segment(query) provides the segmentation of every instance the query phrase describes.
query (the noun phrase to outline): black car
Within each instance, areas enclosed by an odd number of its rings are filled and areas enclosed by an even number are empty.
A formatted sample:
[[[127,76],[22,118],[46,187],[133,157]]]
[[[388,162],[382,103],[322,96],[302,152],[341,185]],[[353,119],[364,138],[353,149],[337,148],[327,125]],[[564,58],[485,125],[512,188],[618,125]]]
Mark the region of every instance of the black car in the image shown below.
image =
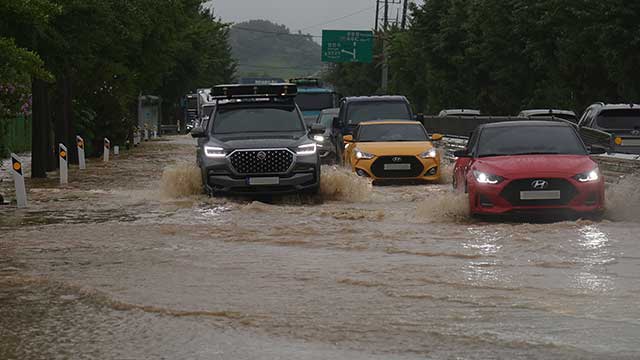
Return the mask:
[[[383,96],[368,96],[346,97],[341,100],[338,116],[334,118],[332,123],[333,137],[336,144],[339,159],[342,159],[342,155],[344,148],[343,135],[353,135],[353,132],[360,122],[380,120],[400,120],[409,121],[418,119],[412,112],[411,106],[407,98],[403,96],[395,96],[385,95]]]
[[[612,134],[610,145],[612,152],[623,153],[640,154],[640,105],[634,104],[615,104],[595,103],[587,108],[578,123],[579,127],[594,129]]]
[[[326,128],[323,134],[314,135],[313,139],[317,142],[321,160],[324,163],[334,163],[338,162],[338,151],[337,151],[335,138],[332,126],[333,119],[338,116],[339,108],[322,109],[315,122],[316,123]]]
[[[324,133],[325,128],[316,124],[308,130],[303,121],[302,115],[294,101],[298,89],[292,84],[272,84],[270,85],[222,85],[214,87],[212,91],[212,99],[217,103],[205,126],[194,129],[192,135],[200,139],[197,149],[197,162],[201,170],[205,191],[211,195],[222,193],[230,193],[256,195],[303,192],[316,193],[320,184],[320,162],[317,144],[310,136]]]

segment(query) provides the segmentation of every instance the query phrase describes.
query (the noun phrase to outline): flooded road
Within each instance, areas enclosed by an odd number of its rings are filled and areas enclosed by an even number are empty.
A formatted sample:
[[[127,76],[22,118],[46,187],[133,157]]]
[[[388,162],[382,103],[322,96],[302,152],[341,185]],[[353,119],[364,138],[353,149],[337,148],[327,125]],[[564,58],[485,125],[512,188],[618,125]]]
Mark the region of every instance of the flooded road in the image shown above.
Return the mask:
[[[0,359],[139,359],[150,358],[189,359],[482,359],[492,358],[525,359],[635,359],[640,358],[640,199],[634,182],[609,190],[613,202],[606,220],[599,222],[577,220],[549,224],[487,223],[466,218],[463,198],[450,193],[450,185],[375,187],[339,169],[324,168],[322,194],[314,198],[285,197],[267,203],[239,198],[209,198],[199,194],[199,173],[192,168],[195,150],[191,138],[180,137],[149,143],[106,164],[94,160],[82,174],[72,168],[69,186],[61,187],[54,178],[29,182],[30,209],[0,208]]]

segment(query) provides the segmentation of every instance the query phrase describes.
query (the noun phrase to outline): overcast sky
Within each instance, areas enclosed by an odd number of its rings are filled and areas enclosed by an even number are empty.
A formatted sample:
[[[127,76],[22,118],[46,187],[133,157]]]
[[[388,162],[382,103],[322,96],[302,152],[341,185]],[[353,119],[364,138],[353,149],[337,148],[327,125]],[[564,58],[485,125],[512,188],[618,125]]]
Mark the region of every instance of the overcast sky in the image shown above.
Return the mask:
[[[216,16],[227,22],[240,22],[255,19],[263,19],[285,25],[295,32],[301,30],[305,33],[309,33],[320,36],[322,29],[340,29],[367,30],[373,28],[375,13],[375,0],[213,0],[209,2],[214,6]],[[392,9],[390,16],[395,18],[396,11]]]

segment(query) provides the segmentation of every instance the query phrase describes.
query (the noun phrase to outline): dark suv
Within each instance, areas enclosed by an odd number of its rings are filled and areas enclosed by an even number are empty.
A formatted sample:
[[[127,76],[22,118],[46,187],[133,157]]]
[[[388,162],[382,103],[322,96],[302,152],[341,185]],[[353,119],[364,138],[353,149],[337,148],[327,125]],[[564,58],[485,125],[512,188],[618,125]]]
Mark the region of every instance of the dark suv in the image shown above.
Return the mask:
[[[344,149],[343,135],[352,135],[354,130],[360,122],[380,120],[415,120],[410,104],[406,97],[402,96],[386,96],[373,96],[345,97],[340,102],[339,115],[333,119],[333,139],[339,153],[337,158],[342,159],[342,153]]]
[[[292,84],[272,84],[270,85],[223,85],[213,88],[212,97],[216,103],[214,111],[204,126],[193,130],[192,136],[199,138],[197,150],[197,162],[201,170],[204,188],[211,195],[223,193],[252,194],[256,195],[301,192],[318,192],[320,181],[320,162],[316,144],[310,136],[324,133],[324,127],[315,124],[308,130],[303,121],[302,115],[294,101],[298,89]]]
[[[581,127],[590,128],[606,132],[611,134],[611,145],[612,152],[623,153],[640,154],[640,105],[634,104],[615,104],[595,103],[587,108],[583,114],[578,124]]]

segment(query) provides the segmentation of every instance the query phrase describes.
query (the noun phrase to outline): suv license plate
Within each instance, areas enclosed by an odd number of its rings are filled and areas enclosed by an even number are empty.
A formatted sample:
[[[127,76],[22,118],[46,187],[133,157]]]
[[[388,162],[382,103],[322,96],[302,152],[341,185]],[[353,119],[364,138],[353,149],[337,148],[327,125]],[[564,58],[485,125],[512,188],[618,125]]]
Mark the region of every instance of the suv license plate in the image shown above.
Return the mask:
[[[561,199],[561,192],[558,190],[553,190],[549,191],[520,191],[520,200],[557,200]]]
[[[402,163],[398,164],[384,164],[384,170],[411,170],[411,164],[409,163]]]
[[[280,180],[279,177],[249,177],[247,181],[249,185],[278,185]]]

